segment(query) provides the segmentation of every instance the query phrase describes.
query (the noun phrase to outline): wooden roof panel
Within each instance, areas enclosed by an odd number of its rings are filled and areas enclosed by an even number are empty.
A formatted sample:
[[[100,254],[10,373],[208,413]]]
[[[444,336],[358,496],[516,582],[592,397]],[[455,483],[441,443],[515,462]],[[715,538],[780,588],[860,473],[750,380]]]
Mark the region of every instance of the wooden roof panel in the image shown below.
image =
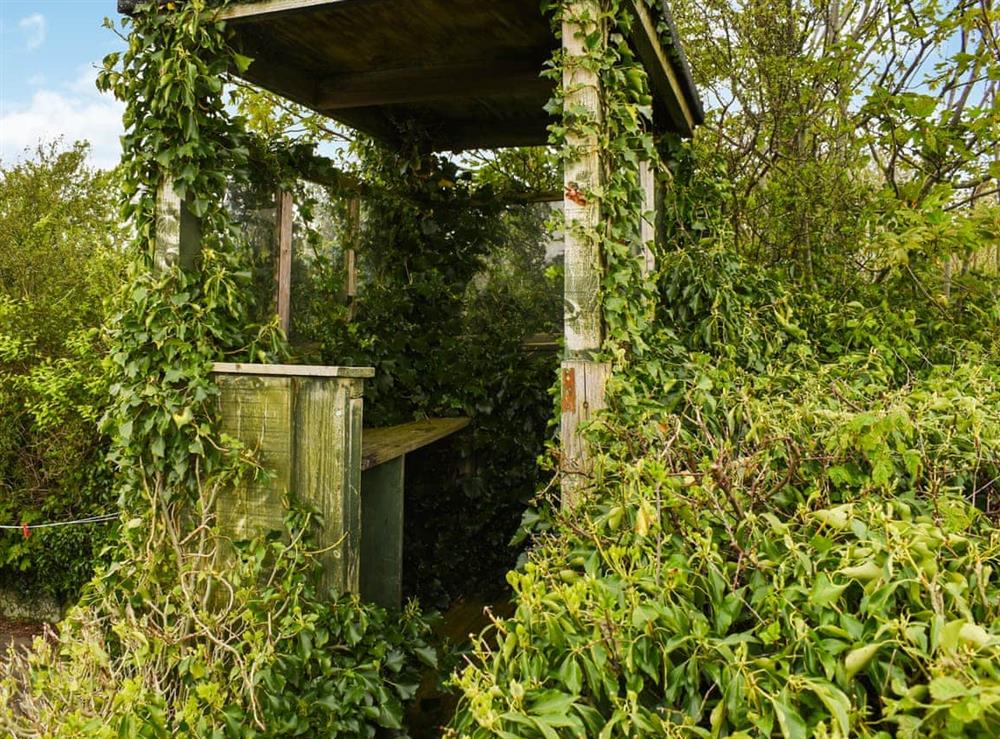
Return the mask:
[[[558,42],[536,0],[260,0],[234,3],[220,13],[230,25],[238,49],[255,60],[244,76],[250,81],[338,121],[388,141],[399,140],[405,122],[415,123],[427,132],[427,145],[435,150],[546,144],[551,120],[543,109],[553,93],[553,82],[540,77]],[[651,12],[644,0],[631,0],[635,16],[633,44],[651,76],[656,126],[688,134],[703,115],[682,55],[669,54],[657,37],[656,27],[660,14],[670,23],[668,8]]]

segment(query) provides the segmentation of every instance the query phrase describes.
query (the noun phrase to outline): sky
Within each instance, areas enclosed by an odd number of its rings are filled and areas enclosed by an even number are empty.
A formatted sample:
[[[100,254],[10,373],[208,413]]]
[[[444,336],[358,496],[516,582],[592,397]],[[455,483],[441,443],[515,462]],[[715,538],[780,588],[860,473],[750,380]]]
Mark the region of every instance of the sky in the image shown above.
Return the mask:
[[[9,163],[21,158],[40,143],[61,140],[66,146],[78,140],[87,140],[92,144],[91,163],[99,168],[116,165],[120,155],[122,104],[96,90],[94,81],[103,56],[124,46],[114,32],[101,26],[105,15],[117,21],[116,0],[0,0],[0,162]]]

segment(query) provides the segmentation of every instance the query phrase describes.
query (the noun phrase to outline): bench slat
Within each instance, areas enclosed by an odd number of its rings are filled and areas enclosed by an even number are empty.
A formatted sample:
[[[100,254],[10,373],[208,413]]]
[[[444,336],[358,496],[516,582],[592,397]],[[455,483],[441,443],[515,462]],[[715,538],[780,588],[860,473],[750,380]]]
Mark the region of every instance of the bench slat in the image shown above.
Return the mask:
[[[365,429],[362,435],[362,453],[361,468],[365,471],[446,437],[468,426],[471,419],[465,417],[428,419],[385,428]]]

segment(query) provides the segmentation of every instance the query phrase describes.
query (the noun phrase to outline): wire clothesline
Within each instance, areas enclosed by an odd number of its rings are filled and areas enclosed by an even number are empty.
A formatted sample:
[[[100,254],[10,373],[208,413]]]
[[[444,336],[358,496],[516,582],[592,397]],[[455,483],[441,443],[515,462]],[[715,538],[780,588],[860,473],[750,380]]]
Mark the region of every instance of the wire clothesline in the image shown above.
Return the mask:
[[[119,514],[101,514],[74,520],[34,523],[25,523],[14,525],[6,525],[0,524],[0,530],[14,530],[21,531],[64,526],[88,524],[111,522],[110,521],[119,519]]]

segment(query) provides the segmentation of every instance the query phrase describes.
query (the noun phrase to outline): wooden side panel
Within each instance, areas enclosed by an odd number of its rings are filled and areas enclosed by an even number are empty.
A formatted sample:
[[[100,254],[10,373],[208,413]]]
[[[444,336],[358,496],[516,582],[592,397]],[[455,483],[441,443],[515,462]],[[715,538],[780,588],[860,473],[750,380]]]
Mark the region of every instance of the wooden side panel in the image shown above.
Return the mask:
[[[312,378],[294,378],[293,385],[296,389],[293,432],[295,450],[293,465],[294,489],[299,498],[316,506],[322,514],[324,526],[319,548],[330,548],[320,556],[324,571],[323,588],[335,588],[339,591],[357,590],[358,560],[360,530],[352,527],[360,517],[358,497],[350,485],[350,474],[347,469],[351,406],[350,383],[340,380],[323,380]]]
[[[188,271],[194,268],[201,244],[200,224],[177,193],[169,177],[162,181],[157,193],[156,210],[156,231],[154,265],[159,270],[165,270],[177,265]]]
[[[292,405],[291,382],[290,378],[219,375],[221,429],[241,441],[257,454],[263,466],[276,474],[273,478],[252,483],[240,489],[225,491],[217,499],[217,511],[222,530],[234,538],[246,538],[259,532],[282,529],[284,514],[282,500],[292,487]]]
[[[611,370],[611,364],[586,360],[565,360],[562,365],[562,404],[561,427],[562,453],[562,505],[569,508],[578,500],[580,490],[587,482],[592,470],[592,464],[587,446],[579,431],[581,425],[591,420],[598,411],[605,407],[605,389]]]
[[[583,235],[582,230],[597,227],[601,216],[599,203],[585,194],[589,190],[601,190],[602,176],[598,137],[595,132],[570,136],[566,142],[574,151],[564,167],[565,196],[564,201],[565,221],[564,318],[565,341],[568,358],[587,357],[600,348],[603,337],[601,310],[599,296],[602,271],[602,261],[598,244]],[[585,109],[598,118],[601,110],[598,76],[583,63],[585,57],[584,36],[598,30],[596,22],[576,23],[573,18],[599,18],[600,4],[594,0],[574,0],[568,3],[562,30],[562,40],[566,56],[563,79],[565,94],[564,111],[569,118],[575,109]]]
[[[363,380],[355,378],[220,374],[216,375],[220,389],[219,422],[222,429],[255,450],[263,466],[276,473],[273,478],[222,493],[216,503],[221,531],[234,538],[246,538],[269,531],[283,531],[285,515],[284,498],[289,493],[319,509],[325,521],[319,544],[324,572],[323,587],[357,593],[360,577],[361,510],[360,505],[360,472]]]
[[[372,468],[362,473],[362,514],[361,597],[386,608],[400,608],[402,597],[403,533],[404,503],[404,455]]]

